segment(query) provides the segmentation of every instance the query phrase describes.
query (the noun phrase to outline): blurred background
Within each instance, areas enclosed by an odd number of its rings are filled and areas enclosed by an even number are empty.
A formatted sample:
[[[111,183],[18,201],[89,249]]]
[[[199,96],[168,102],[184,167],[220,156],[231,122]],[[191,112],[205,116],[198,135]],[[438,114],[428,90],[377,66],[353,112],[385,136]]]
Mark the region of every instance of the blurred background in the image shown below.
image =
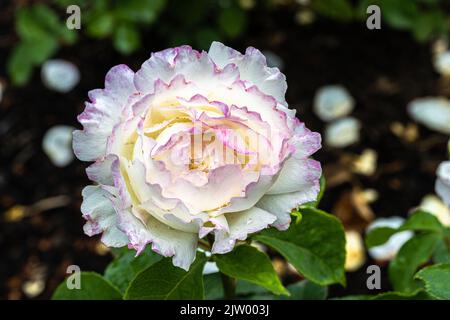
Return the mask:
[[[286,74],[288,83],[287,101],[309,128],[323,134],[323,148],[315,156],[322,162],[327,186],[320,208],[339,216],[347,232],[347,287],[334,286],[330,287],[330,298],[350,294],[372,293],[366,287],[366,266],[376,263],[384,267],[395,252],[392,248],[376,253],[365,250],[361,237],[369,225],[380,218],[401,219],[414,207],[425,206],[445,224],[450,225],[450,212],[434,194],[435,171],[439,163],[448,157],[447,144],[450,128],[450,56],[447,46],[450,23],[450,0],[205,0],[76,0],[0,1],[0,299],[48,299],[57,285],[65,278],[67,265],[77,264],[84,271],[102,272],[112,257],[110,251],[101,244],[98,237],[88,238],[82,231],[83,221],[80,210],[82,188],[89,183],[84,170],[87,164],[74,159],[71,149],[71,131],[78,126],[76,116],[81,113],[89,90],[103,87],[104,76],[112,66],[123,63],[135,70],[155,51],[183,44],[206,50],[214,39],[241,51],[250,45],[259,49],[266,55],[269,66],[277,66]],[[276,269],[288,284],[301,276],[275,254],[269,251]],[[369,29],[365,22],[372,14],[365,11],[371,3],[381,7],[381,29]],[[65,22],[75,11],[66,11],[70,5],[77,5],[81,15],[81,29],[68,30]],[[382,292],[390,290],[383,268]]]

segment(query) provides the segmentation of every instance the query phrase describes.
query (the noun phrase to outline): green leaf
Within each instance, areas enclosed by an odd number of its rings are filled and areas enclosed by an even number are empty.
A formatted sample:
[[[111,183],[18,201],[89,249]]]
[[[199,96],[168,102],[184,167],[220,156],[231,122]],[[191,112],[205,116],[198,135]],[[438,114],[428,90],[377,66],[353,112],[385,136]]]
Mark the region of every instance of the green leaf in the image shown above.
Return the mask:
[[[130,54],[140,47],[140,36],[138,31],[136,27],[132,25],[122,24],[115,30],[114,35],[114,48],[122,54],[126,55]]]
[[[399,229],[399,231],[409,230],[416,231],[442,232],[443,227],[437,218],[433,215],[424,211],[419,210],[413,213],[404,223]]]
[[[426,212],[419,210],[414,213],[398,228],[382,227],[376,228],[370,231],[366,236],[365,242],[367,247],[370,248],[380,245],[388,241],[391,236],[398,232],[409,230],[414,231],[424,231],[440,233],[443,231],[443,227],[439,221],[436,217]]]
[[[53,38],[49,37],[43,37],[38,41],[28,42],[24,42],[24,44],[32,62],[36,65],[40,65],[52,56],[57,51],[58,47],[57,41]]]
[[[276,294],[288,294],[288,292],[281,283],[274,269],[268,256],[254,247],[246,245],[240,245],[231,252],[223,255],[214,255],[214,258],[220,271],[228,276],[247,281],[263,287],[271,291]]]
[[[420,289],[411,293],[397,292],[387,292],[376,295],[370,298],[369,300],[430,300],[432,299],[424,290]]]
[[[311,3],[313,8],[320,14],[327,17],[344,22],[352,20],[354,14],[352,6],[348,0],[342,0],[338,1],[334,0],[315,0]]]
[[[253,238],[278,251],[302,274],[308,279],[320,285],[327,285],[335,283],[345,284],[345,273],[344,269],[345,257],[345,237],[344,230],[340,221],[335,217],[320,210],[313,208],[301,208],[302,220],[299,224],[292,223],[287,231],[278,231],[274,229],[265,230]]]
[[[205,299],[208,300],[212,300],[223,299],[224,295],[224,292],[221,277],[219,273],[212,273],[214,274],[209,274],[204,276],[204,283]]]
[[[287,286],[287,288],[291,294],[291,296],[287,298],[283,297],[280,299],[297,300],[325,300],[328,295],[328,288],[325,286],[321,286],[307,280],[304,280]]]
[[[200,30],[195,34],[195,40],[198,47],[199,48],[207,51],[213,41],[217,41],[221,40],[219,35],[214,29],[210,28],[204,28]]]
[[[389,278],[395,291],[406,292],[412,292],[419,288],[417,284],[414,281],[413,277],[415,272],[419,266],[427,262],[430,258],[438,242],[441,238],[439,234],[430,233],[432,234],[419,234],[407,241],[402,247],[396,256],[391,262],[389,266]]]
[[[15,29],[20,38],[24,40],[39,40],[43,36],[47,36],[47,32],[42,24],[36,17],[34,13],[34,7],[30,8],[20,8],[16,13],[15,25]]]
[[[380,0],[378,4],[381,9],[383,19],[391,26],[398,29],[408,29],[412,28],[416,19],[420,14],[417,4],[413,1],[407,0],[394,1],[390,0]]]
[[[52,297],[53,300],[121,300],[122,296],[118,290],[110,283],[100,275],[94,272],[82,272],[80,275],[80,279],[81,289],[68,289],[66,281],[62,282],[55,291]]]
[[[445,263],[450,262],[450,248],[449,250],[450,243],[447,243],[448,240],[444,239],[442,239],[438,244],[433,255],[433,261],[436,263]]]
[[[182,269],[174,266],[171,258],[165,258],[149,267],[137,275],[128,288],[125,294],[125,299],[145,299],[170,300],[174,299],[183,300],[195,300],[204,298],[204,292],[202,272],[207,259],[203,253],[197,253],[196,259],[188,271]]]
[[[31,60],[27,46],[23,43],[19,43],[12,51],[8,59],[7,64],[7,70],[13,84],[19,86],[23,85],[28,81],[31,76],[33,69],[33,63]]]
[[[220,11],[218,19],[218,23],[220,28],[225,34],[228,38],[235,38],[242,33],[246,26],[247,20],[246,13],[241,9],[237,7],[229,7],[231,8],[224,9]]]
[[[113,33],[114,27],[114,16],[109,12],[102,12],[93,18],[88,20],[87,27],[86,31],[89,36],[96,38],[103,38],[108,36]]]
[[[76,41],[77,37],[76,31],[67,29],[65,24],[52,9],[45,5],[41,4],[37,4],[29,8],[22,8],[17,11],[16,18],[16,31],[23,40],[28,41],[41,41],[43,37],[52,38],[55,42],[59,40],[68,44],[72,44]]]
[[[244,295],[264,294],[270,294],[270,292],[265,288],[247,281],[242,280],[238,280],[237,282],[236,289],[236,294],[239,295],[246,296]]]
[[[104,277],[112,283],[124,294],[128,286],[138,273],[149,267],[163,258],[154,252],[153,253],[149,247],[141,253],[138,257],[135,257],[136,252],[132,250],[129,250],[118,258],[116,259],[108,265],[105,271]]]
[[[366,236],[365,241],[367,248],[370,248],[381,245],[388,241],[392,235],[393,235],[398,232],[398,229],[387,227],[379,227],[370,231]]]
[[[438,299],[450,300],[450,263],[446,263],[442,264],[439,264],[424,268],[417,273],[415,277],[416,278],[424,281],[426,290],[429,294]]]
[[[166,4],[166,0],[128,0],[126,1],[119,1],[115,10],[115,14],[118,19],[126,21],[134,24],[139,23],[150,24],[154,22],[160,12]]]

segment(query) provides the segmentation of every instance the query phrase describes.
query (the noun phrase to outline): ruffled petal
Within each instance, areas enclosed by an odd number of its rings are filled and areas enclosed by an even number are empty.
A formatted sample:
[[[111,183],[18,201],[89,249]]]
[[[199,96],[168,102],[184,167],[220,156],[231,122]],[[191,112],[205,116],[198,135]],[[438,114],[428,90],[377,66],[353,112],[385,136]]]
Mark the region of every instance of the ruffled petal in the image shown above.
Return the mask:
[[[215,233],[215,240],[212,249],[212,254],[223,254],[231,251],[234,247],[236,240],[245,240],[249,234],[254,233],[266,228],[276,220],[276,216],[262,209],[254,207],[248,210],[241,212],[230,213],[226,215],[229,228],[229,232],[222,230],[217,230]]]
[[[282,104],[286,105],[285,96],[287,86],[286,77],[282,74],[278,68],[272,68],[268,67],[264,55],[257,49],[250,47],[247,49],[244,55],[226,46],[219,42],[213,42],[209,50],[209,55],[220,69],[229,64],[234,64],[238,67],[240,75],[240,79],[247,81],[255,85],[263,92],[274,97]]]
[[[105,89],[99,89],[89,92],[89,97],[92,102],[86,103],[86,110],[78,116],[78,120],[83,126],[83,131],[77,129],[73,135],[73,146],[75,155],[82,161],[94,161],[105,155],[107,144],[107,139],[111,134],[114,126],[119,122],[124,109],[129,103],[130,99],[136,98],[137,94],[133,82],[134,72],[125,65],[114,66],[107,74],[105,82]]]
[[[291,157],[285,162],[277,179],[273,185],[268,191],[267,194],[280,194],[312,189],[316,186],[320,178],[322,172],[321,167],[319,162],[314,160],[308,159],[299,160],[293,157]]]
[[[87,221],[83,228],[85,233],[90,236],[92,236],[104,232],[101,239],[104,244],[111,247],[122,247],[128,243],[128,239],[125,234],[116,228],[117,220],[117,215],[112,205],[110,198],[110,194],[99,186],[87,186],[82,190],[83,201],[81,207],[81,209],[83,216]]]
[[[256,207],[263,209],[275,215],[277,219],[273,224],[273,226],[280,230],[286,230],[289,226],[291,220],[290,215],[291,211],[301,205],[308,202],[315,201],[320,190],[319,181],[312,187],[301,191],[289,193],[272,195],[265,195],[256,205]]]
[[[197,247],[198,235],[194,233],[189,233],[175,230],[160,222],[156,219],[150,216],[145,226],[130,210],[121,210],[119,213],[119,227],[128,237],[130,241],[129,246],[137,251],[137,256],[145,249],[146,245],[151,243],[152,250],[166,257],[173,257],[172,261],[175,266],[188,270],[194,260]]]

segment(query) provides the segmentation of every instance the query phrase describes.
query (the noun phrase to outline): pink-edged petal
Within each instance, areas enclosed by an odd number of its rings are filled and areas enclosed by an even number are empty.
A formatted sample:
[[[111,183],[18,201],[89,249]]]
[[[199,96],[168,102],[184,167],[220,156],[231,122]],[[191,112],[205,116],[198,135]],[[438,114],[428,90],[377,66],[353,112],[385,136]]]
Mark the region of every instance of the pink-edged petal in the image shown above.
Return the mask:
[[[259,177],[257,181],[249,183],[245,189],[245,195],[238,197],[231,198],[230,205],[221,209],[217,213],[213,213],[213,215],[220,215],[226,213],[243,211],[252,208],[264,195],[274,182],[275,178],[276,177],[272,176],[265,175]]]
[[[92,102],[87,103],[84,112],[79,115],[78,120],[83,126],[83,131],[79,130],[75,131],[73,135],[73,146],[75,154],[80,160],[87,161],[94,161],[105,155],[107,144],[107,139],[111,134],[114,126],[120,122],[121,116],[124,110],[131,100],[136,99],[137,93],[133,83],[134,72],[125,65],[120,65],[113,68],[107,73],[105,83],[105,89],[97,89],[89,92],[89,97]]]
[[[110,155],[102,159],[97,161],[89,166],[86,170],[87,175],[90,180],[98,183],[104,185],[113,185],[114,181],[111,172],[111,167],[115,157]]]
[[[260,51],[251,47],[247,48],[245,55],[243,55],[219,42],[213,42],[209,50],[209,56],[211,57],[218,67],[222,68],[229,64],[233,64],[238,67],[240,75],[240,79],[255,85],[263,92],[274,97],[278,101],[282,104],[286,104],[285,97],[287,86],[286,77],[282,74],[278,68],[271,68],[267,67],[266,59]]]
[[[194,260],[197,247],[198,235],[193,233],[188,233],[173,229],[162,223],[150,216],[145,226],[130,210],[119,210],[119,228],[127,235],[130,240],[129,247],[134,248],[138,255],[144,250],[147,244],[151,244],[152,250],[166,257],[173,257],[172,261],[174,265],[184,269],[187,271]]]
[[[319,162],[311,159],[298,159],[291,157],[285,162],[277,179],[273,185],[268,191],[267,194],[279,194],[288,193],[311,189],[318,185],[322,170]]]
[[[248,210],[241,212],[230,213],[226,215],[229,228],[229,233],[224,230],[219,230],[215,231],[215,240],[212,249],[212,253],[217,254],[223,254],[231,251],[234,247],[236,240],[245,240],[249,234],[254,233],[266,228],[276,220],[276,216],[262,209],[254,207]]]
[[[238,79],[239,73],[236,67],[231,65],[220,70],[217,69],[215,64],[206,52],[199,52],[188,46],[182,46],[154,53],[150,57],[136,74],[134,81],[136,86],[142,93],[147,94],[154,92],[154,83],[159,79],[168,84],[172,79],[178,75],[184,75],[187,81],[191,81],[195,83],[205,90],[210,90],[220,83],[228,85]]]
[[[263,209],[275,215],[278,219],[272,225],[280,230],[286,230],[289,226],[291,220],[290,215],[291,211],[301,205],[308,202],[315,201],[320,190],[319,182],[315,185],[310,188],[301,191],[289,193],[272,195],[264,195],[256,205],[256,207]]]
[[[195,186],[183,179],[178,179],[171,185],[163,189],[163,195],[169,198],[179,198],[188,208],[191,213],[194,214],[204,211],[212,211],[228,205],[231,198],[242,195],[243,191],[243,180],[240,165],[226,165],[210,171],[208,178],[208,183],[199,187]]]
[[[295,119],[296,124],[295,131],[295,135],[291,138],[290,143],[294,146],[295,150],[293,154],[293,157],[300,159],[308,157],[313,154],[321,148],[321,136],[318,132],[313,132],[306,128],[304,124]]]
[[[117,220],[117,215],[110,199],[110,194],[99,186],[88,186],[83,189],[82,195],[83,197],[83,202],[81,206],[81,209],[83,216],[87,221],[83,228],[85,233],[89,236],[92,236],[103,232],[102,241],[105,245],[113,247],[122,247],[128,243],[128,239],[125,234],[116,228]]]

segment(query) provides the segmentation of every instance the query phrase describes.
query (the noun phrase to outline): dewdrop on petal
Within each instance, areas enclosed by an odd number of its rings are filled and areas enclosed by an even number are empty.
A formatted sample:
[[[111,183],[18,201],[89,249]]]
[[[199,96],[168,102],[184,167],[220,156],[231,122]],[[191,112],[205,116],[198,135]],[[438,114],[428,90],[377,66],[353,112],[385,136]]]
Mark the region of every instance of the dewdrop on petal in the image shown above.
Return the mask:
[[[434,62],[433,60],[435,70],[444,76],[449,76],[450,74],[450,51],[444,51],[446,52],[438,53],[434,58]]]
[[[41,73],[41,77],[43,82],[46,87],[52,90],[62,93],[66,93],[72,90],[78,83],[80,79],[80,73],[76,65],[70,62],[63,60],[59,59],[55,59],[46,61],[42,66]]]
[[[403,231],[395,234],[385,243],[379,246],[373,247],[367,250],[369,254],[374,260],[384,261],[388,261],[393,259],[396,255],[405,242],[407,242],[413,235],[413,231]],[[397,228],[401,226],[405,220],[404,218],[397,216],[386,218],[381,218],[377,219],[370,224],[367,228],[367,232],[368,232],[376,228],[383,227]]]
[[[72,134],[75,128],[68,126],[58,125],[51,128],[45,133],[42,144],[42,148],[49,158],[54,165],[58,167],[62,167],[66,166],[72,162],[74,158],[74,154],[72,150]]]
[[[416,99],[410,102],[408,106],[408,111],[410,115],[415,121],[420,123],[430,129],[446,134],[450,134],[450,102],[447,98],[441,97],[428,97]]]
[[[324,136],[325,144],[331,147],[342,148],[346,147],[355,143],[359,141],[361,124],[356,118],[350,117],[337,120],[331,123],[326,126]]]
[[[355,271],[362,267],[366,260],[366,256],[362,237],[360,233],[356,231],[350,230],[345,232],[346,242],[346,251],[345,270],[350,272]]]
[[[450,208],[442,202],[440,198],[434,195],[430,194],[425,196],[422,200],[419,206],[420,209],[433,215],[439,220],[441,224],[447,227],[450,227]]]
[[[354,107],[354,100],[347,90],[343,87],[339,85],[328,85],[330,86],[325,86],[319,89],[316,94],[314,100],[314,111],[318,117],[322,120],[326,122],[330,121],[346,116],[351,113]]]

